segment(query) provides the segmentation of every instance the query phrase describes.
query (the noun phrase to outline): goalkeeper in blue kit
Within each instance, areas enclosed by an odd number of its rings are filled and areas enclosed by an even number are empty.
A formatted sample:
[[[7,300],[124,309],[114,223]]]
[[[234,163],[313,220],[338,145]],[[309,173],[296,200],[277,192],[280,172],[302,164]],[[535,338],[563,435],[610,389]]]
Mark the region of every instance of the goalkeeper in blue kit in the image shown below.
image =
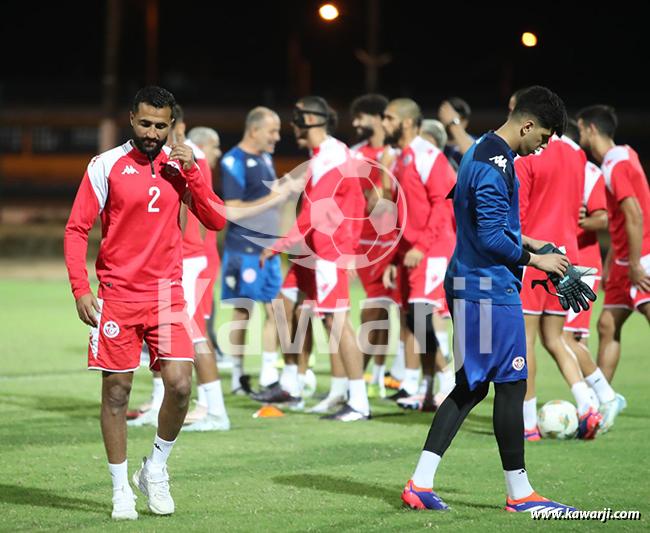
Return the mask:
[[[562,135],[567,119],[565,107],[559,97],[544,87],[535,86],[524,91],[505,125],[482,136],[462,158],[453,197],[454,211],[457,223],[457,244],[445,277],[445,291],[454,326],[454,356],[456,367],[456,386],[437,411],[415,471],[402,493],[403,502],[414,509],[444,510],[449,508],[433,490],[435,473],[443,455],[470,411],[486,397],[491,381],[495,388],[493,423],[507,487],[506,510],[515,512],[540,511],[565,511],[576,509],[538,496],[529,482],[525,466],[523,408],[527,377],[525,325],[520,297],[522,270],[527,265],[549,273],[549,277],[564,305],[588,305],[585,299],[593,300],[596,296],[584,290],[580,277],[564,255],[547,243],[522,236],[519,216],[518,183],[513,164],[516,155],[525,156],[546,145],[552,134]]]

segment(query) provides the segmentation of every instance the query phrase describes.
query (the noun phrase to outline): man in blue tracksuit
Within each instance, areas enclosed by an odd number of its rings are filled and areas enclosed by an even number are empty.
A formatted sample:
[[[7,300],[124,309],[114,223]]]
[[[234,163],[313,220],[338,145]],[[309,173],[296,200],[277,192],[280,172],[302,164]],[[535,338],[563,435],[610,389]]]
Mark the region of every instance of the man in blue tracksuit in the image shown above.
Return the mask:
[[[513,164],[516,155],[525,156],[546,145],[553,132],[561,136],[567,120],[564,103],[547,88],[536,86],[523,93],[507,122],[500,128],[481,137],[462,158],[453,197],[454,209],[457,225],[457,244],[445,277],[445,291],[454,326],[454,353],[456,364],[456,386],[437,411],[415,472],[403,491],[402,500],[413,508],[442,510],[449,508],[433,491],[433,481],[437,466],[468,413],[488,394],[490,381],[495,384],[493,424],[507,485],[506,511],[552,510],[563,511],[573,508],[546,499],[536,494],[528,480],[524,460],[523,402],[526,390],[526,339],[520,292],[523,266],[528,265],[547,272],[564,275],[570,263],[560,254],[538,255],[534,253],[546,243],[522,236],[519,215],[518,183]]]

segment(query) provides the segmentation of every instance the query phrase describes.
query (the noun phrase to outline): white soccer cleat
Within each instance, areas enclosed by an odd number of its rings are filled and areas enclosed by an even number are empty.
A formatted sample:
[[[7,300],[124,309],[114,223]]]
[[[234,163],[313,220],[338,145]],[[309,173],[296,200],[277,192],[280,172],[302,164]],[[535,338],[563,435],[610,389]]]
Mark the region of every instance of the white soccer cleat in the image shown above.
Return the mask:
[[[131,427],[152,426],[156,428],[158,427],[158,418],[159,412],[158,410],[150,409],[140,416],[140,417],[127,421],[127,425]]]
[[[162,477],[153,479],[148,472],[146,466],[147,458],[144,457],[141,469],[135,472],[132,479],[137,488],[148,497],[148,506],[153,513],[160,515],[168,515],[173,513],[175,506],[169,490],[169,477],[166,466],[162,468]]]
[[[340,396],[329,396],[329,395],[325,398],[315,406],[311,408],[308,412],[318,414],[327,412],[331,411],[335,411],[339,409],[347,403],[347,398]]]
[[[136,520],[138,516],[135,502],[137,497],[129,487],[122,487],[122,488],[114,491],[112,500],[113,504],[113,508],[111,516],[113,520]]]
[[[626,399],[622,395],[617,393],[615,399],[609,402],[600,404],[599,411],[603,418],[597,434],[605,434],[614,424],[614,422],[619,413],[627,407]]]
[[[181,431],[199,432],[206,431],[228,431],[230,428],[230,421],[226,413],[220,416],[207,414],[205,417],[189,425],[182,427]]]

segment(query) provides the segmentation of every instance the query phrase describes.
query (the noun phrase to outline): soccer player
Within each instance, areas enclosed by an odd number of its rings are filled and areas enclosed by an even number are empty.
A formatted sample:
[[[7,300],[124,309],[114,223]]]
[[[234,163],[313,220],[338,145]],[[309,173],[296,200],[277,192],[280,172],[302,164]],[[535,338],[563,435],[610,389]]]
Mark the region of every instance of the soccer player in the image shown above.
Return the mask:
[[[393,303],[400,304],[399,291],[385,288],[382,281],[383,272],[397,250],[395,240],[397,231],[381,234],[376,231],[375,224],[383,222],[383,217],[394,217],[393,213],[386,212],[379,216],[371,215],[382,193],[382,179],[378,167],[369,165],[367,160],[378,161],[386,147],[384,141],[385,135],[382,125],[383,113],[388,104],[388,98],[377,94],[366,94],[355,99],[351,105],[350,114],[353,119],[352,125],[360,142],[350,148],[351,155],[360,162],[360,170],[358,174],[366,201],[366,220],[363,222],[357,255],[366,257],[371,264],[357,270],[366,295],[361,315],[361,324],[389,320],[389,306]],[[373,356],[374,362],[372,374],[367,390],[369,398],[386,396],[384,377],[386,370],[386,352],[378,347],[387,347],[389,338],[389,330],[376,328],[369,332],[367,338],[368,346],[364,346],[365,363]],[[377,219],[374,226],[370,216]]]
[[[524,458],[523,401],[526,389],[525,328],[519,293],[521,286],[521,266],[527,265],[563,276],[569,266],[568,258],[560,254],[538,255],[527,250],[538,250],[544,243],[521,236],[519,216],[518,183],[514,168],[515,153],[525,157],[545,144],[554,132],[561,134],[566,122],[566,113],[563,102],[547,88],[534,87],[521,96],[513,113],[503,126],[484,135],[469,150],[462,159],[453,198],[457,227],[457,245],[445,277],[445,290],[454,323],[454,353],[457,363],[456,386],[437,411],[415,472],[402,492],[402,500],[414,509],[444,510],[449,508],[433,490],[435,473],[443,456],[469,411],[487,396],[490,382],[495,384],[493,424],[507,485],[506,510],[515,512],[541,508],[553,510],[575,509],[537,496],[528,480]]]
[[[614,110],[608,106],[598,105],[583,109],[577,116],[580,133],[580,144],[600,165],[605,179],[611,243],[604,265],[602,279],[605,290],[603,309],[598,321],[599,345],[597,362],[606,380],[611,384],[620,356],[620,343],[622,327],[634,310],[640,311],[650,322],[650,188],[636,152],[629,145],[616,145],[614,141],[618,120]],[[608,430],[615,417],[610,414],[609,410],[619,411],[626,406],[624,400],[618,397],[616,402],[603,409],[604,421],[602,431]]]
[[[248,376],[243,373],[243,354],[247,329],[253,301],[262,302],[266,315],[262,335],[262,367],[259,380],[260,387],[267,388],[278,381],[278,372],[275,366],[277,359],[277,331],[272,301],[278,294],[282,281],[280,257],[274,257],[261,269],[259,263],[259,255],[263,248],[260,242],[277,237],[279,230],[279,208],[286,201],[292,180],[286,180],[271,189],[269,184],[277,182],[272,156],[280,139],[280,119],[274,111],[264,107],[256,107],[249,112],[246,119],[244,135],[240,143],[225,154],[221,162],[221,179],[225,204],[228,209],[229,223],[227,227],[224,248],[221,300],[246,299],[246,307],[241,306],[242,302],[234,302],[232,322],[238,327],[230,332],[232,345],[241,347],[232,357],[231,391],[236,394],[248,394],[252,392]]]
[[[300,214],[290,231],[271,248],[265,249],[260,256],[261,265],[279,252],[299,247],[300,256],[295,259],[286,277],[293,278],[298,292],[296,306],[308,300],[312,312],[320,312],[332,345],[338,345],[342,364],[348,377],[349,401],[334,414],[321,416],[321,420],[364,421],[371,417],[363,371],[363,357],[357,345],[355,333],[349,318],[349,296],[348,273],[350,258],[354,258],[359,239],[360,225],[353,219],[358,218],[365,203],[359,180],[355,175],[356,166],[346,146],[327,133],[336,115],[323,98],[315,96],[299,99],[294,109],[293,128],[299,147],[309,149],[312,155],[307,172]],[[273,404],[274,400],[300,402],[297,375],[297,353],[284,352],[285,362],[280,380],[280,390],[270,392],[269,397],[260,400]],[[343,216],[343,220],[337,219],[335,207]],[[295,324],[291,335],[295,339],[296,331]]]
[[[143,339],[149,347],[152,368],[161,370],[165,393],[159,415],[158,427],[151,453],[133,476],[133,482],[148,498],[149,509],[156,514],[170,514],[174,512],[166,464],[187,411],[191,389],[193,351],[190,325],[182,289],[182,236],[178,221],[182,202],[186,204],[206,228],[220,230],[225,224],[223,203],[208,186],[193,158],[192,149],[182,144],[164,147],[173,122],[174,96],[164,89],[150,85],[137,92],[130,116],[134,139],[91,159],[74,202],[64,237],[66,263],[79,317],[92,328],[88,353],[88,368],[102,371],[101,426],[113,484],[113,519],[136,519],[135,498],[128,482],[126,451],[126,412],[134,371],[138,368]],[[96,264],[99,286],[97,299],[91,291],[86,266],[88,232],[100,214],[102,222],[102,242]]]
[[[598,166],[587,160],[585,167],[585,181],[583,203],[581,207],[578,232],[579,262],[580,266],[596,270],[593,274],[583,276],[582,280],[597,292],[602,270],[602,262],[597,232],[607,230],[608,224],[606,189],[604,178]],[[624,406],[626,400],[615,392],[592,358],[587,342],[590,333],[591,309],[577,313],[570,309],[564,328],[564,339],[571,351],[577,358],[586,382],[591,386],[592,399],[604,417],[599,432],[604,432],[603,427],[609,429],[617,415]],[[576,121],[570,120],[565,135],[578,144],[581,135]],[[609,403],[615,401],[620,397],[616,405]]]
[[[438,113],[439,119],[448,132],[448,137],[443,152],[456,170],[462,157],[476,140],[467,133],[466,129],[468,125],[471,114],[471,109],[468,103],[463,99],[456,96],[452,96],[441,103]]]
[[[412,99],[394,99],[385,110],[383,124],[388,142],[401,151],[392,165],[384,156],[382,163],[392,170],[400,188],[397,201],[399,225],[403,232],[399,245],[399,250],[384,273],[383,279],[386,287],[395,286],[399,274],[402,303],[406,312],[405,351],[405,373],[400,389],[389,398],[396,400],[413,396],[418,394],[421,358],[420,353],[426,354],[434,360],[438,345],[431,316],[434,308],[442,308],[444,274],[455,243],[452,204],[446,197],[455,184],[455,174],[441,150],[418,135],[421,122],[421,112],[419,107]],[[393,199],[388,183],[384,183],[384,198]],[[420,337],[415,339],[416,330]],[[423,324],[415,324],[422,319]],[[424,326],[420,335],[419,328]]]
[[[586,155],[579,145],[566,136],[552,135],[545,150],[515,160],[515,169],[520,185],[519,194],[521,226],[522,233],[532,239],[549,241],[565,248],[566,256],[572,264],[579,264],[578,242],[576,233],[584,192]],[[524,406],[524,424],[526,440],[535,441],[541,439],[537,426],[537,404],[535,384],[536,367],[535,344],[539,333],[542,344],[554,359],[568,384],[575,399],[580,423],[578,435],[581,439],[595,439],[602,418],[595,406],[577,361],[567,348],[563,338],[563,330],[568,312],[564,310],[558,297],[532,285],[535,280],[546,280],[547,274],[533,268],[524,268],[520,298],[525,318],[527,350],[528,383]]]

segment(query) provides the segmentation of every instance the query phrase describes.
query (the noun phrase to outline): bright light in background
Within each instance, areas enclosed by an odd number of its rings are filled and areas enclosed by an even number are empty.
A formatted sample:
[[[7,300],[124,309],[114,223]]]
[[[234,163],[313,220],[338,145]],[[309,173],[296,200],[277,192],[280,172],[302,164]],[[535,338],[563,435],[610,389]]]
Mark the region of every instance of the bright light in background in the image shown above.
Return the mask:
[[[533,47],[537,45],[537,37],[534,33],[528,32],[524,32],[521,39],[524,46],[529,47]]]
[[[322,19],[329,21],[336,19],[338,17],[339,13],[338,9],[334,5],[330,4],[326,4],[321,6],[319,10],[319,14]]]

